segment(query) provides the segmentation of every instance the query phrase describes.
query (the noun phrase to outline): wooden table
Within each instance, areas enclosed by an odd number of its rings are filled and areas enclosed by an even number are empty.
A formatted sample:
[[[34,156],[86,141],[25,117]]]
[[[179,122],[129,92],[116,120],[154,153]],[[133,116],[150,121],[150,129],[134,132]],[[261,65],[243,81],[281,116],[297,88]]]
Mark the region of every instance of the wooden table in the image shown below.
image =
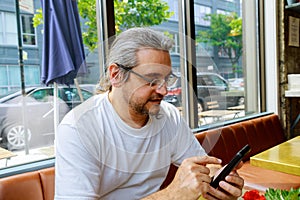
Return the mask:
[[[0,147],[0,159],[6,159],[6,167],[7,165],[7,160],[11,158],[12,157],[16,156],[16,154],[10,151]]]
[[[243,105],[245,104],[231,107],[226,108],[229,110],[245,110],[245,105]]]
[[[299,175],[300,177],[300,136],[298,136],[278,145],[258,154],[250,158],[250,164],[260,167],[277,171],[284,172],[290,174]]]
[[[235,115],[239,113],[239,111],[229,110],[210,110],[208,111],[201,112],[197,115],[203,117],[222,117],[226,115],[230,115],[233,114]]]
[[[221,119],[222,118],[227,115],[233,115],[233,118],[237,117],[240,112],[241,111],[231,110],[209,110],[207,111],[199,112],[198,115],[199,119],[202,118],[204,118],[205,122],[206,120],[205,118],[209,117],[213,118],[213,121],[220,121]]]

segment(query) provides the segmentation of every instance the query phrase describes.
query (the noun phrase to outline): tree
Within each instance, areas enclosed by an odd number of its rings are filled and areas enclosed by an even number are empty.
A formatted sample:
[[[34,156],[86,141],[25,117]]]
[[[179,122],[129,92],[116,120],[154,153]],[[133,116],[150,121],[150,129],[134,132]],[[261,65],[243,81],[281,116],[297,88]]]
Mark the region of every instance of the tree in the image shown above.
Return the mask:
[[[211,22],[211,26],[209,30],[203,31],[199,31],[196,40],[199,43],[207,43],[218,48],[218,50],[224,52],[229,58],[231,62],[234,72],[237,72],[239,67],[237,63],[238,63],[239,59],[242,55],[242,18],[238,17],[236,13],[231,13],[230,15],[218,14],[208,14],[204,19]]]
[[[161,0],[114,0],[115,18],[115,28],[117,34],[129,28],[134,27],[149,26],[158,25],[165,21],[174,14],[169,11],[169,7],[167,3]],[[96,0],[78,0],[78,7],[80,16],[85,20],[85,26],[82,35],[84,44],[92,51],[97,47],[98,39],[97,33]],[[35,27],[43,23],[42,16],[42,9],[38,9],[33,19],[33,23]]]

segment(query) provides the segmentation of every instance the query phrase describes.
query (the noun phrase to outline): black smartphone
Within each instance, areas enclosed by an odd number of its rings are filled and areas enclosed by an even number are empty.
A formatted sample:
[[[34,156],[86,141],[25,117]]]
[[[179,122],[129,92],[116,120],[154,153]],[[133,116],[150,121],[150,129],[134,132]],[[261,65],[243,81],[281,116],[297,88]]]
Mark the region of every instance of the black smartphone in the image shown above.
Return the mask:
[[[250,152],[251,149],[249,145],[248,144],[244,146],[233,158],[224,168],[216,177],[214,177],[210,184],[212,187],[217,188],[219,186],[219,182],[225,179],[225,178],[240,162],[247,153]]]

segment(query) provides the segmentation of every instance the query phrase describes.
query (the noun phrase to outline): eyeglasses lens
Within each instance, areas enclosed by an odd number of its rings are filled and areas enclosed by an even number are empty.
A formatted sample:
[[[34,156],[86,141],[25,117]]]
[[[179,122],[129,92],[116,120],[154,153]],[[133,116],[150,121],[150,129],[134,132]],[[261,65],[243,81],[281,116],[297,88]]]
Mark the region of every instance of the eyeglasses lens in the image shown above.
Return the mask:
[[[172,74],[167,78],[166,83],[167,81],[167,87],[169,87],[175,84],[175,83],[177,79],[178,78],[174,75]]]

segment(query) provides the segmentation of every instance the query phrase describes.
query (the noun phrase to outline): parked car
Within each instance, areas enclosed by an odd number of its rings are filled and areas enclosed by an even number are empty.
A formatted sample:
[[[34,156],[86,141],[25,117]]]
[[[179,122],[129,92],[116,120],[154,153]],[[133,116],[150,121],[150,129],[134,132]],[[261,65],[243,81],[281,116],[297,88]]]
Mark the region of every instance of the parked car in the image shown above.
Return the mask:
[[[234,79],[230,79],[228,80],[230,85],[230,88],[236,90],[242,90],[243,92],[244,88],[244,79],[242,78],[232,78]]]
[[[229,107],[238,105],[243,104],[244,92],[240,92],[236,93],[236,92],[229,91],[229,84],[226,79],[219,75],[215,73],[203,72],[199,72],[201,73],[197,73],[197,96],[198,102],[201,106],[203,110],[208,110],[207,102],[217,101],[219,105],[219,109],[225,109]],[[168,88],[168,94],[165,96],[164,100],[173,104],[177,106],[181,105],[181,99],[182,94],[181,85],[181,75],[177,72],[178,79],[174,85]]]
[[[32,87],[25,90],[26,96],[23,98],[20,91],[6,96],[0,99],[0,138],[1,136],[0,146],[9,150],[22,149],[25,147],[25,128],[23,124],[26,124],[28,139],[28,147],[35,147],[49,145],[53,144],[54,138],[54,106],[53,87]],[[65,86],[63,87],[58,87],[58,111],[59,122],[65,115],[65,114],[78,105],[93,95],[94,94],[90,91],[80,88],[81,93],[77,92],[80,91],[74,86],[69,87]],[[25,116],[25,123],[23,121],[23,113]],[[24,112],[22,111],[24,106]]]

